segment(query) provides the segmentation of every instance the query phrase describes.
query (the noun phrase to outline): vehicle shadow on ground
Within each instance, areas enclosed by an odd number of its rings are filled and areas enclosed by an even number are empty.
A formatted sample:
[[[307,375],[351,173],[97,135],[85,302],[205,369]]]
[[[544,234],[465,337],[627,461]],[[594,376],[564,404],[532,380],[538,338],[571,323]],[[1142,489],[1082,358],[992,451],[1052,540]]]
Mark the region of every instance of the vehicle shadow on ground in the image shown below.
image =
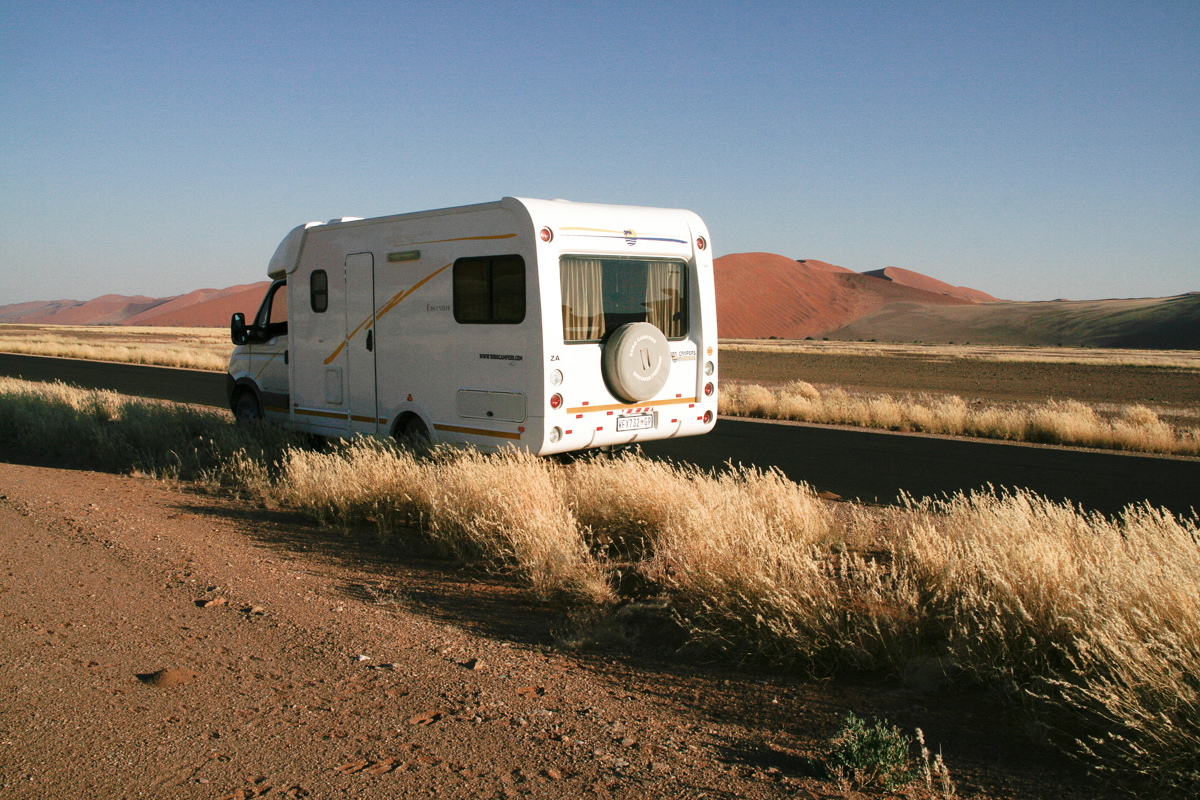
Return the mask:
[[[1061,755],[1022,736],[1020,718],[982,690],[962,686],[934,691],[914,690],[892,675],[855,675],[820,680],[770,665],[748,664],[736,653],[701,649],[672,627],[654,601],[633,601],[601,613],[540,599],[514,581],[447,559],[415,532],[392,534],[384,541],[372,526],[345,528],[320,524],[304,513],[224,501],[216,503],[181,495],[178,510],[231,523],[260,545],[304,562],[308,573],[328,576],[328,587],[335,597],[385,610],[413,613],[492,639],[551,653],[591,672],[608,685],[612,694],[637,693],[654,703],[687,711],[696,724],[680,734],[682,741],[707,741],[720,762],[766,783],[788,779],[814,781],[840,797],[833,785],[821,778],[821,760],[849,711],[865,718],[885,718],[909,733],[922,726],[932,747],[950,742],[951,765],[967,769],[977,781],[971,789],[1010,797],[1001,784],[1028,784],[1033,792],[1047,780],[1077,787],[1089,784]],[[1108,796],[1093,786],[1091,797]]]
[[[364,603],[383,609],[390,607],[420,613],[437,621],[461,627],[487,637],[533,647],[549,647],[567,626],[568,609],[560,603],[538,599],[503,575],[464,565],[447,558],[415,532],[390,533],[385,540],[372,526],[344,527],[325,525],[300,512],[247,507],[226,503],[189,502],[185,499],[178,504],[179,511],[233,523],[251,539],[278,552],[302,556],[312,573],[328,572],[330,590],[345,600]]]

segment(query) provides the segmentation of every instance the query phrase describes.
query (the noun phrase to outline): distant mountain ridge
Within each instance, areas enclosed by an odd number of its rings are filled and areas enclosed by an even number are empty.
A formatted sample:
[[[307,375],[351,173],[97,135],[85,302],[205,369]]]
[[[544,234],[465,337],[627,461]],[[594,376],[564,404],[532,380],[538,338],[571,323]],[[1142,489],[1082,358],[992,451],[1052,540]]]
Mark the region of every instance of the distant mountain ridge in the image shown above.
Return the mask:
[[[871,273],[857,273],[845,268],[812,259],[796,260],[770,253],[739,253],[720,257],[714,260],[719,335],[724,338],[768,338],[801,339],[811,336],[823,336],[890,304],[907,302],[923,305],[968,304],[996,302],[996,298],[977,290],[954,286],[918,273],[891,267]]]
[[[713,260],[719,337],[729,339],[761,338],[949,342],[985,344],[1054,345],[1200,350],[1200,292],[1173,297],[1124,300],[1016,302],[1003,301],[976,289],[952,285],[914,271],[891,266],[861,273],[823,261],[758,252],[725,255]],[[202,289],[171,297],[105,295],[89,301],[61,300],[0,305],[0,323],[225,327],[234,312],[254,315],[270,282],[262,281],[219,289]]]
[[[755,338],[861,340],[1052,346],[1057,345],[1154,349],[1200,349],[1200,292],[1172,297],[1081,301],[1014,302],[1001,300],[970,287],[958,287],[910,270],[892,267],[860,273],[813,259],[796,260],[770,253],[741,253],[718,257],[714,262],[719,337],[729,339]]]
[[[88,301],[62,300],[23,303],[0,306],[0,323],[83,325],[117,325],[195,327],[222,327],[228,325],[233,313],[240,311],[250,317],[259,307],[269,280],[219,289],[200,289],[183,295],[161,298],[140,296],[105,295]]]

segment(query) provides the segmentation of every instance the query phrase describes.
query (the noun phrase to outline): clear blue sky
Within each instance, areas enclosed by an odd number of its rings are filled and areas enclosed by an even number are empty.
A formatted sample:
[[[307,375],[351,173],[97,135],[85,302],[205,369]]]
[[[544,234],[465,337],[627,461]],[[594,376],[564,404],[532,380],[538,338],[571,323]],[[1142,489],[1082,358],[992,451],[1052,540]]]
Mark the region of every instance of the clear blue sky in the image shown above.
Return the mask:
[[[8,0],[0,15],[0,303],[138,293],[159,296],[261,280],[278,240],[296,224],[346,215],[373,216],[521,196],[689,208],[706,219],[718,254],[757,250],[825,260],[859,271],[895,265],[1013,299],[1155,296],[1200,290],[1200,2],[811,2],[583,3],[29,2]]]

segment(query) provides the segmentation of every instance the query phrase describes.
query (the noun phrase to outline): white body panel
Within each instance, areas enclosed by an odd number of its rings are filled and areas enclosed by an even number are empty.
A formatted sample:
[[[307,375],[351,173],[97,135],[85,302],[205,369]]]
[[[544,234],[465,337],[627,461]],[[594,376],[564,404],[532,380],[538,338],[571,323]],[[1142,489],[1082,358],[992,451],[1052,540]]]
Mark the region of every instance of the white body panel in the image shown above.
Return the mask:
[[[284,240],[271,263],[271,277],[286,281],[289,331],[272,344],[238,345],[230,362],[231,402],[236,405],[238,392],[263,393],[264,414],[293,428],[329,436],[392,435],[416,418],[434,442],[466,443],[488,451],[508,444],[542,454],[704,433],[711,429],[716,417],[717,341],[711,243],[701,219],[687,211],[507,198],[495,203],[378,218],[298,227]],[[636,402],[615,396],[602,372],[602,341],[564,342],[564,293],[560,287],[560,256],[608,263],[669,264],[686,272],[686,322],[669,343],[672,364],[660,392]],[[515,256],[524,261],[524,314],[520,322],[459,322],[469,312],[455,306],[454,277],[458,260]],[[266,373],[254,351],[275,352],[287,348],[288,398],[260,382]],[[487,271],[487,297],[501,294],[503,273]],[[328,308],[319,314],[321,276],[325,274]],[[560,385],[550,384],[555,369],[564,376]],[[553,233],[548,243],[538,235],[544,227]],[[553,409],[551,399],[557,392],[563,401]],[[704,375],[705,362],[713,364],[712,375]]]

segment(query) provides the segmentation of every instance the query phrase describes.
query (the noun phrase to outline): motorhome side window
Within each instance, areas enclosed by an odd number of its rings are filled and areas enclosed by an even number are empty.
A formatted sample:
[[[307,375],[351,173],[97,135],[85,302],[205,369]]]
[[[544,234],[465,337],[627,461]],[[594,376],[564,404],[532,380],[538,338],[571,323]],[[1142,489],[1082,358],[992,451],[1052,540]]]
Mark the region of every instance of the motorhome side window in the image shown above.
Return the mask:
[[[602,340],[612,330],[628,322],[648,322],[655,325],[670,339],[684,338],[689,332],[687,289],[687,264],[681,261],[575,256],[562,256],[560,262],[564,342],[593,342]]]
[[[328,307],[328,282],[326,270],[317,270],[311,273],[310,280],[310,303],[312,311],[316,313],[324,313]]]
[[[524,259],[518,255],[460,258],[453,263],[453,309],[456,322],[466,324],[516,324],[524,321],[526,310],[526,280]]]

